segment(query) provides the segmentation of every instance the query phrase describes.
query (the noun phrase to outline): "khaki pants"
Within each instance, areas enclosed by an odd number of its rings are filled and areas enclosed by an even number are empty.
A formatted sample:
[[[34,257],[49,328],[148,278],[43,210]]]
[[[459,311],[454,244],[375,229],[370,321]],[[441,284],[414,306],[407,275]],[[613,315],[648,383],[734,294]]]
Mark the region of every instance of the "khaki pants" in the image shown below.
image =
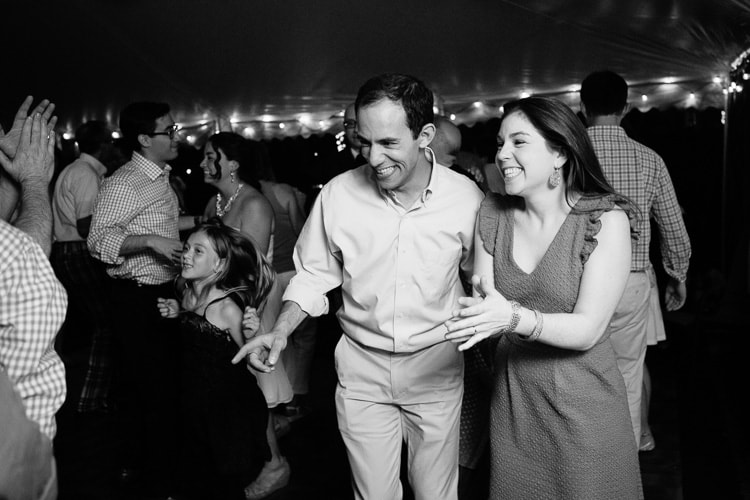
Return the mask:
[[[636,440],[636,444],[640,443],[641,425],[641,407],[643,371],[647,345],[647,331],[649,315],[650,285],[649,275],[645,272],[631,272],[627,282],[626,287],[609,325],[610,340],[616,355],[618,367],[623,376],[627,392],[629,409]]]
[[[454,344],[445,342],[413,353],[398,354],[367,348],[343,335],[336,348],[335,357],[339,382],[336,392],[336,403],[339,429],[346,446],[350,464],[355,498],[371,500],[398,500],[402,498],[402,487],[399,480],[402,443],[406,442],[409,480],[417,500],[453,500],[457,499],[459,427],[462,394],[463,359]]]

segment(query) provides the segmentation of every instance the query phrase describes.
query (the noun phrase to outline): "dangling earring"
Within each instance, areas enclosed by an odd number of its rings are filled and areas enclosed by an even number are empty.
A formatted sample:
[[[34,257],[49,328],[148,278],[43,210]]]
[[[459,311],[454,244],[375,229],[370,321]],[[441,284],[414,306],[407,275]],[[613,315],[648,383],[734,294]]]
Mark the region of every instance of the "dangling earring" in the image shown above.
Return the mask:
[[[231,183],[235,183],[235,173],[234,171],[230,171],[230,181]]]
[[[562,175],[561,177],[560,171],[561,167],[555,167],[553,174],[549,177],[549,182],[550,186],[554,188],[559,186],[562,180]]]

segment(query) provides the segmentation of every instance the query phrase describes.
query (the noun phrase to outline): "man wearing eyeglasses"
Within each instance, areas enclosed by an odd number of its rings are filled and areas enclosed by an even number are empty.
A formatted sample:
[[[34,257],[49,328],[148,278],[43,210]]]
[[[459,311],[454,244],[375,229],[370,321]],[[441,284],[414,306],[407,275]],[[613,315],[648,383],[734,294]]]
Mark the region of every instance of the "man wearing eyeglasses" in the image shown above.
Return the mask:
[[[114,382],[114,396],[122,417],[123,456],[125,469],[121,471],[122,479],[129,480],[134,473],[142,472],[148,486],[153,485],[168,494],[176,445],[173,413],[177,402],[177,367],[173,350],[177,340],[174,326],[161,318],[155,305],[157,297],[174,297],[173,280],[178,272],[182,249],[178,231],[194,226],[193,217],[179,215],[178,197],[169,183],[169,162],[177,157],[179,143],[178,128],[171,115],[168,103],[136,102],[125,107],[120,114],[120,127],[125,144],[132,152],[131,160],[103,181],[95,206],[87,243],[92,255],[106,264],[108,275],[113,278],[113,305],[116,309],[115,336],[120,359],[115,371],[119,376]]]

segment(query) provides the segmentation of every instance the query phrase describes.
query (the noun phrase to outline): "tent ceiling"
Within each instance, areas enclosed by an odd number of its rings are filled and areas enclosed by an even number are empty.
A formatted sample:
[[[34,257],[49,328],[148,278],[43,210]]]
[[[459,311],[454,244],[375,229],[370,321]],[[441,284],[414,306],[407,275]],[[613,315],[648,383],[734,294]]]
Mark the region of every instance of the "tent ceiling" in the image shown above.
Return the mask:
[[[750,45],[750,2],[746,0],[499,0],[462,0],[341,2],[334,0],[96,0],[37,1],[13,2],[13,17],[3,15],[3,97],[0,118],[5,124],[26,93],[55,100],[62,127],[73,128],[84,120],[98,118],[116,123],[118,110],[132,100],[162,100],[171,103],[176,119],[187,124],[205,120],[301,120],[313,131],[353,99],[359,85],[372,75],[393,71],[415,74],[435,90],[446,114],[455,113],[458,121],[469,122],[497,113],[498,106],[524,92],[555,95],[576,105],[578,83],[591,70],[607,68],[620,72],[630,83],[635,104],[646,93],[646,106],[723,106],[722,83],[711,82],[716,75],[726,77],[731,61]],[[696,93],[695,101],[687,101],[690,92]]]

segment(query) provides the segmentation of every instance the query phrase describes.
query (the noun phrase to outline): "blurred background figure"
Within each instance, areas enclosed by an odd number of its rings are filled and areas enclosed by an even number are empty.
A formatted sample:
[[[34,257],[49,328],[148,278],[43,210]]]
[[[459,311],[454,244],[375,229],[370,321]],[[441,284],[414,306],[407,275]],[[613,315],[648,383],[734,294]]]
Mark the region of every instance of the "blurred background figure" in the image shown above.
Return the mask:
[[[63,169],[56,181],[52,201],[54,240],[50,260],[57,276],[68,292],[69,299],[66,320],[57,339],[57,348],[66,363],[68,387],[68,404],[75,405],[78,412],[101,411],[105,412],[111,409],[109,394],[112,372],[111,345],[112,341],[110,283],[103,263],[91,256],[86,243],[90,228],[96,198],[103,178],[113,166],[115,151],[111,129],[102,121],[88,121],[75,131],[80,157]]]

